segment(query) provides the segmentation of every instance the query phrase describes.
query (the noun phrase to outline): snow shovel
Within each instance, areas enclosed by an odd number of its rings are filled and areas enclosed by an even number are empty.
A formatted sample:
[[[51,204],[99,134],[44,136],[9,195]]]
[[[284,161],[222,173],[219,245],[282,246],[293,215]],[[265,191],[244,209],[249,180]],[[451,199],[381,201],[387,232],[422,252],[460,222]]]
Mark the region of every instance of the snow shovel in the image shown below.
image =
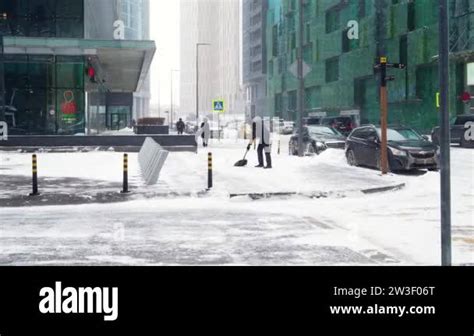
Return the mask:
[[[242,160],[240,160],[237,162],[236,162],[234,166],[237,167],[243,167],[247,165],[248,161],[248,160],[245,159],[247,154],[250,151],[248,150],[247,150]]]

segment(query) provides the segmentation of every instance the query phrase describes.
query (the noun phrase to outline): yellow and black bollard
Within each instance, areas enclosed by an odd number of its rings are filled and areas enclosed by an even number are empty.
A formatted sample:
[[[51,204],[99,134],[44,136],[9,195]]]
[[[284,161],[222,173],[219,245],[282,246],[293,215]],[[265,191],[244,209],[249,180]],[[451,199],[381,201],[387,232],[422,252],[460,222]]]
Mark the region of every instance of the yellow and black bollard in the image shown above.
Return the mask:
[[[212,153],[209,152],[208,155],[208,190],[212,188],[213,186],[213,180],[212,163]]]
[[[123,191],[122,189],[121,193],[129,193],[128,178],[128,154],[124,154],[123,159]]]
[[[30,193],[30,196],[35,196],[39,195],[38,189],[38,185],[37,166],[37,158],[36,154],[33,154],[32,157],[32,193]]]

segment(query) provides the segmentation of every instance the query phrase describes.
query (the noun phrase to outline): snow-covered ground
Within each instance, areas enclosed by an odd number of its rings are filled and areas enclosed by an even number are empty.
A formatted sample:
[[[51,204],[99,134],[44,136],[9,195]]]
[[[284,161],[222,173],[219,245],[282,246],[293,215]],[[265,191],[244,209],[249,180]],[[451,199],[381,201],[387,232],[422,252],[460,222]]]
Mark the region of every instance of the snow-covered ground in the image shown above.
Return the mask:
[[[113,152],[63,153],[38,153],[41,196],[33,201],[26,196],[30,190],[31,154],[0,152],[0,202],[16,198],[15,207],[0,208],[0,264],[247,264],[254,265],[313,264],[317,265],[380,264],[438,265],[440,260],[439,195],[439,173],[409,174],[381,176],[378,171],[347,166],[342,150],[328,150],[319,156],[302,158],[287,156],[287,138],[281,141],[281,155],[276,155],[276,145],[273,151],[274,170],[255,169],[256,153],[252,151],[248,154],[249,166],[238,168],[233,166],[245,153],[245,141],[228,139],[212,142],[209,149],[214,155],[214,189],[208,193],[200,194],[207,186],[207,150],[200,149],[198,153],[171,153],[160,176],[160,182],[154,186],[145,186],[140,177],[135,154],[130,154],[130,183],[133,194],[120,197],[121,203],[107,203],[107,196],[117,201],[121,183],[122,154]],[[453,259],[455,264],[474,264],[474,150],[452,148],[452,189]],[[253,201],[246,197],[229,198],[229,194],[295,192],[305,194],[329,191],[329,197],[313,199],[302,196],[272,198]],[[366,195],[359,190],[406,183],[402,190]],[[71,194],[80,195],[93,201],[99,193],[105,194],[98,203],[68,201]]]

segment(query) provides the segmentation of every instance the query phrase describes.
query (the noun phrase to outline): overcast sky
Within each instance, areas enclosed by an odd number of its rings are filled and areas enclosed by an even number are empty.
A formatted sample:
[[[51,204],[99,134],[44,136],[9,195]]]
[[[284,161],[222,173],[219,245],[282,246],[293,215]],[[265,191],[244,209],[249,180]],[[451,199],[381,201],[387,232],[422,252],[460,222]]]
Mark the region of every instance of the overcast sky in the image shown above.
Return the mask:
[[[160,97],[161,105],[170,105],[171,69],[179,70],[180,66],[179,44],[179,0],[150,0],[151,9],[150,18],[151,25],[150,29],[151,39],[155,41],[157,49],[152,66],[151,72],[152,76],[151,90],[152,102],[153,105],[157,103],[158,92],[160,92]],[[174,104],[179,104],[179,73],[175,72],[173,76],[174,91],[173,92],[173,100]]]

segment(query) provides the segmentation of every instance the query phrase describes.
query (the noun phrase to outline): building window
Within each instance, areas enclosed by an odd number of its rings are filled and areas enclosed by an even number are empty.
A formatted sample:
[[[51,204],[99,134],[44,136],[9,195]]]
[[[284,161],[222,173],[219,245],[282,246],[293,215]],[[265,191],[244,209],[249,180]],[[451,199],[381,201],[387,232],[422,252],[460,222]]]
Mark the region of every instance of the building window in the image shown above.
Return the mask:
[[[415,30],[416,25],[415,20],[416,17],[415,12],[415,2],[409,2],[408,5],[408,14],[407,18],[408,22],[407,23],[408,31],[411,31]]]
[[[276,25],[274,25],[272,29],[272,55],[275,56],[273,57],[278,56],[278,26]]]
[[[289,47],[290,51],[296,48],[296,33],[294,32],[292,33],[291,34],[289,38],[290,39],[289,43]]]
[[[311,64],[312,62],[313,50],[312,43],[309,43],[303,46],[303,57],[304,61],[308,64]]]
[[[326,60],[326,82],[333,82],[338,80],[339,78],[339,59],[340,58],[337,57]]]
[[[122,0],[121,5],[122,3],[122,10],[121,17],[124,22],[127,34],[127,39],[138,39],[138,40],[142,39],[141,32],[141,26],[142,14],[140,10],[141,6],[141,0]]]
[[[329,10],[326,13],[326,33],[330,33],[340,28],[340,13],[338,8],[334,8]]]
[[[297,91],[295,90],[288,92],[288,111],[296,111],[297,107]]]
[[[84,65],[82,57],[66,56],[20,55],[9,55],[5,60],[5,83],[6,95],[9,106],[7,108],[14,118],[16,127],[22,129],[28,134],[68,134],[83,133],[85,124],[84,89]]]
[[[310,43],[311,39],[311,26],[308,22],[306,25],[305,33],[306,31],[306,43]]]
[[[366,16],[366,5],[365,1],[367,0],[359,0],[358,3],[358,16],[360,20]]]
[[[321,92],[321,88],[318,86],[313,86],[305,89],[305,109],[313,109],[321,106],[321,98],[320,96]]]
[[[268,73],[270,77],[273,77],[274,65],[273,60],[270,60],[268,63]]]
[[[282,95],[280,93],[275,95],[275,112],[280,113],[282,110]]]
[[[295,11],[296,9],[296,0],[289,0],[289,8],[291,11]]]
[[[342,43],[342,51],[343,53],[351,51],[359,47],[359,39],[349,39],[348,36],[349,28],[347,28],[342,31],[342,37],[341,35]]]

